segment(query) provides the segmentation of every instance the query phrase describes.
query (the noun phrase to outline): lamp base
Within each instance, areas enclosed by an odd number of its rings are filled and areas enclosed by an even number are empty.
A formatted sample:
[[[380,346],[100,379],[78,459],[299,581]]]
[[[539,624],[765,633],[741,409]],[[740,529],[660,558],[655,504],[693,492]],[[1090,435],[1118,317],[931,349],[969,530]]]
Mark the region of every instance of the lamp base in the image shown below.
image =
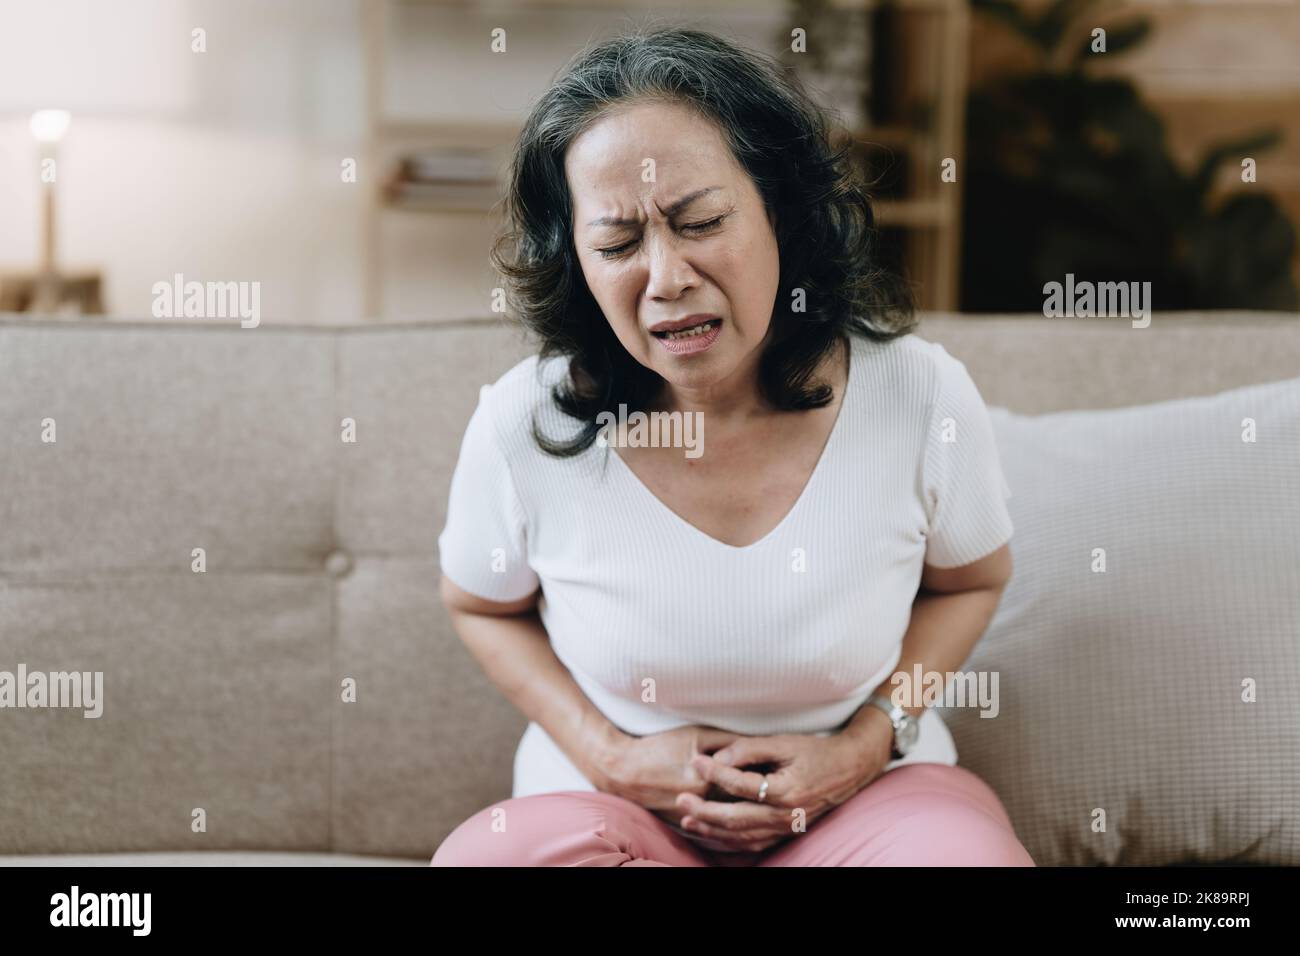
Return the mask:
[[[30,313],[34,315],[73,314],[103,314],[102,281],[100,274],[94,271],[66,272],[55,274],[36,272],[0,272],[0,312]]]

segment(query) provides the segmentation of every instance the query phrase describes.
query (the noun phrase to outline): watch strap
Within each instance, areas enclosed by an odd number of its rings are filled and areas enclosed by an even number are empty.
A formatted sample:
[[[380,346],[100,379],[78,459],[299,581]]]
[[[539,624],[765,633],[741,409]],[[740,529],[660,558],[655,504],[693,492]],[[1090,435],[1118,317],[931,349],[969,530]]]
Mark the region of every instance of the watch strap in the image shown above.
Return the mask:
[[[896,760],[906,756],[897,748],[897,732],[901,717],[906,712],[898,708],[888,696],[881,694],[874,694],[869,698],[868,702],[885,712],[891,723],[891,758]]]

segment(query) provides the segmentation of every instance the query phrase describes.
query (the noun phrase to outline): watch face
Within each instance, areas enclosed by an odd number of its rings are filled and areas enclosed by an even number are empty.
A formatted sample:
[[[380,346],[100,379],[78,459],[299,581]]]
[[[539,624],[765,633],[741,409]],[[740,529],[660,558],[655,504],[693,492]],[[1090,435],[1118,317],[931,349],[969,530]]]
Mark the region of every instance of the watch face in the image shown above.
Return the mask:
[[[919,735],[919,721],[910,716],[903,720],[895,733],[897,750],[905,754],[913,748]]]

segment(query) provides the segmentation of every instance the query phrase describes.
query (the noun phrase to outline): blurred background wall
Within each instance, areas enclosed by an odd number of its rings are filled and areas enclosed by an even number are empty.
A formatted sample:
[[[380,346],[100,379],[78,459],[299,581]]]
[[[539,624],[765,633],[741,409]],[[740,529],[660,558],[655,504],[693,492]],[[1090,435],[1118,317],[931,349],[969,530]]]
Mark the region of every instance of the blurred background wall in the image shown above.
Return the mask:
[[[1290,224],[1300,220],[1300,10],[1293,1],[973,4],[957,0],[653,3],[610,0],[485,3],[426,0],[0,0],[0,310],[13,309],[40,260],[46,184],[28,120],[35,109],[66,109],[73,120],[57,147],[57,262],[60,271],[98,283],[102,310],[114,316],[148,316],[159,280],[258,281],[266,322],[451,319],[488,314],[496,281],[485,254],[499,222],[493,204],[510,142],[530,104],[565,61],[589,43],[626,28],[670,23],[704,27],[778,56],[837,109],[879,201],[885,254],[916,281],[923,306],[1011,310],[1041,301],[1039,272],[1074,262],[1112,279],[1104,249],[1159,247],[1140,268],[1153,270],[1184,298],[1227,290],[1211,307],[1291,308],[1300,265]],[[1104,207],[1100,232],[1069,209],[1078,196],[1055,198],[1056,222],[1024,190],[1005,190],[1007,149],[969,117],[966,105],[1008,76],[1047,70],[1050,51],[1031,37],[1060,21],[1071,45],[1096,22],[1110,27],[1111,50],[1079,67],[1091,76],[1130,82],[1166,137],[1156,146],[1138,130],[1133,147],[1089,186],[1119,206],[1132,205],[1118,185],[1129,180],[1139,198],[1150,193],[1137,172],[1156,148],[1180,169],[1193,170],[1213,145],[1275,131],[1271,145],[1258,149],[1256,183],[1243,184],[1237,152],[1222,157],[1204,202],[1180,198],[1117,226]],[[1242,189],[1267,200],[1282,220],[1253,207],[1224,226],[1214,210]],[[1198,266],[1182,245],[1221,265],[1227,247],[1249,246],[1228,278]],[[998,276],[972,252],[1002,249],[1015,242],[993,265],[1015,267]],[[1080,242],[1056,259],[1038,254],[1063,234]],[[1286,264],[1263,278],[1250,267],[1280,255]],[[1141,35],[1122,40],[1134,17],[1150,21]],[[1188,271],[1205,277],[1206,289],[1183,289]],[[790,51],[794,29],[805,31],[805,52]],[[504,52],[490,48],[496,27],[506,29]],[[1169,217],[1151,237],[1141,232],[1153,218]],[[946,159],[955,160],[955,182],[940,177]],[[1069,133],[1048,129],[1061,150]]]
[[[200,280],[260,280],[267,318],[347,321],[361,310],[359,267],[363,251],[360,189],[341,188],[337,157],[357,150],[363,138],[364,74],[355,0],[295,0],[291,2],[128,0],[54,0],[47,2],[4,1],[0,6],[0,269],[32,266],[37,258],[40,184],[28,113],[35,108],[60,107],[72,111],[72,123],[60,146],[57,178],[60,261],[70,268],[82,267],[102,273],[106,307],[112,314],[149,316],[153,283],[179,273]],[[207,53],[191,52],[191,29],[206,29]]]

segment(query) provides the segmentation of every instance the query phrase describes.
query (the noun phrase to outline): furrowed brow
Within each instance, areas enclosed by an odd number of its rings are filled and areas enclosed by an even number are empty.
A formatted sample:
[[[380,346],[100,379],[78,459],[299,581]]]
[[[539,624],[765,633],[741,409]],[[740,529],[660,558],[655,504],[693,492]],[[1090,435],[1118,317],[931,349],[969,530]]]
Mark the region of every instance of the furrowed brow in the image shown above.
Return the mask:
[[[674,215],[698,198],[721,188],[720,186],[711,186],[700,189],[675,201],[662,211],[668,216]],[[592,220],[587,224],[592,227],[605,226],[624,226],[637,224],[638,220],[606,216]]]

